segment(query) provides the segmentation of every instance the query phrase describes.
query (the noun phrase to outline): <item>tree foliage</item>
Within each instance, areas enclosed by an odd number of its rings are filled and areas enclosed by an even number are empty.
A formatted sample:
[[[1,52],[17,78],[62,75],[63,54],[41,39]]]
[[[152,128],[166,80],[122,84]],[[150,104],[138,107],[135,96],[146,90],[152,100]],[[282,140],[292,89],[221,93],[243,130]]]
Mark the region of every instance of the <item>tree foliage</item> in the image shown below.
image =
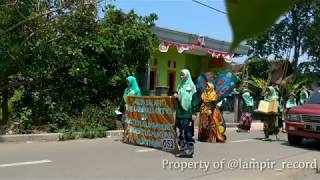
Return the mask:
[[[309,36],[314,36],[311,34],[315,33],[309,28],[316,26],[317,20],[316,20],[319,15],[318,10],[318,1],[305,0],[307,1],[299,1],[266,32],[258,37],[254,39],[247,42],[248,45],[252,46],[254,50],[251,54],[253,56],[263,58],[267,58],[272,55],[276,59],[290,59],[292,56],[292,65],[295,69],[297,67],[299,59],[305,52],[309,52],[313,51],[304,47],[311,47],[307,45],[310,40]]]
[[[314,5],[313,3],[314,15],[314,20],[308,26],[306,36],[303,43],[304,44],[303,49],[314,61],[318,62],[319,65],[320,61],[320,36],[319,32],[320,26],[320,1],[315,1]]]
[[[262,95],[264,94],[266,89],[267,89],[268,84],[266,80],[262,78],[258,78],[254,76],[250,76],[249,82],[248,82],[250,89],[252,89],[254,92],[259,94]]]
[[[80,116],[83,109],[91,104],[98,104],[109,98],[114,102],[121,95],[125,77],[134,73],[142,83],[146,64],[151,55],[155,41],[150,29],[158,17],[154,14],[145,17],[139,16],[133,11],[126,14],[112,6],[106,7],[105,16],[97,20],[96,4],[83,0],[62,1],[56,0],[39,1],[25,0],[16,1],[2,0],[0,7],[0,40],[1,44],[0,51],[0,84],[2,91],[13,90],[23,85],[24,92],[21,100],[16,105],[18,109],[28,108],[33,112],[30,116],[33,122],[42,123],[55,123],[62,126],[66,124],[64,116]]]
[[[248,67],[249,74],[254,77],[262,79],[267,80],[269,72],[270,64],[270,62],[266,59],[253,58],[246,60],[245,63]]]

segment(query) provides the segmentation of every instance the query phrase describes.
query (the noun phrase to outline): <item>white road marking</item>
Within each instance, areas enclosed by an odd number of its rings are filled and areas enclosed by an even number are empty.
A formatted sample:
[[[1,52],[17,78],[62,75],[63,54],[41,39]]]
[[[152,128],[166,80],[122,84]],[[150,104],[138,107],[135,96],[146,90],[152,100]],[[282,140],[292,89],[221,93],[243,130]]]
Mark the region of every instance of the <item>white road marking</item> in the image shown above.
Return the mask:
[[[40,164],[53,162],[50,160],[38,160],[40,161],[36,161],[22,162],[15,163],[5,164],[0,164],[0,167],[5,167],[20,166],[27,165]]]
[[[155,149],[147,148],[148,149],[144,149],[136,150],[136,152],[150,152],[155,151]]]
[[[244,140],[240,140],[234,141],[230,141],[230,143],[234,143],[243,142],[253,141],[253,139],[246,139]]]

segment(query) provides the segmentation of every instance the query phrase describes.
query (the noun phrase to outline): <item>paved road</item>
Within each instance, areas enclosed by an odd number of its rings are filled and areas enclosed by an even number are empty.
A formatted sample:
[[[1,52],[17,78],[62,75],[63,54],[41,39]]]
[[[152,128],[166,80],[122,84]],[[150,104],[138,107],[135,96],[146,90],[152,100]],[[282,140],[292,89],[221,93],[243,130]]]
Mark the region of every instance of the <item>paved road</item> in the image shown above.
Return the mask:
[[[226,144],[222,144],[196,143],[196,153],[193,159],[183,159],[175,158],[172,154],[148,148],[124,144],[119,141],[119,138],[107,138],[91,140],[80,140],[61,142],[27,143],[4,143],[0,144],[0,179],[116,179],[230,179],[288,179],[292,180],[310,179],[320,179],[320,174],[316,174],[316,170],[312,168],[313,162],[320,164],[320,141],[308,141],[301,147],[293,147],[287,144],[285,134],[280,134],[279,141],[266,142],[261,140],[263,133],[258,130],[252,131],[249,133],[236,133],[234,129],[229,129],[227,133],[228,141]],[[242,169],[227,167],[231,159],[241,160]],[[310,166],[309,168],[287,169],[291,167],[282,168],[282,162],[286,166],[290,166],[290,163],[300,163],[300,166]],[[190,168],[183,171],[181,169],[188,161]],[[258,170],[265,165],[268,166],[263,170]],[[210,166],[206,170],[206,162]],[[220,166],[220,161],[221,163],[224,167]]]

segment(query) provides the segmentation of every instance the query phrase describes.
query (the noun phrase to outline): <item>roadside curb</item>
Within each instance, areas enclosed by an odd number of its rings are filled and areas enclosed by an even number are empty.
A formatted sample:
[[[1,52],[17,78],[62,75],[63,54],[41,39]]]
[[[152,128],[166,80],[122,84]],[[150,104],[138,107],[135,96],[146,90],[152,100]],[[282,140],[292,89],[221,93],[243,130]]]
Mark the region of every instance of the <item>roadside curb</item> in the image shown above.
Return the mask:
[[[19,142],[36,141],[58,141],[61,139],[62,135],[62,133],[51,133],[47,134],[26,134],[8,135],[0,135],[0,143],[3,142]]]
[[[109,130],[111,131],[106,131],[106,134],[107,138],[121,136],[123,136],[124,130]],[[251,130],[263,130],[263,123],[259,122],[253,122],[251,128]],[[226,123],[226,127],[229,129],[236,129],[239,123]],[[199,130],[198,129],[198,127],[195,127],[195,131]]]
[[[34,142],[53,141],[59,141],[62,139],[63,133],[50,133],[48,134],[27,134],[7,135],[0,135],[0,143],[13,142],[27,142],[29,141]],[[108,130],[110,131],[106,131],[106,136],[107,138],[114,137],[119,137],[123,136],[124,130]],[[259,122],[253,122],[251,128],[251,130],[262,130],[263,128],[263,123]],[[226,123],[226,127],[230,129],[234,129],[237,128],[238,123]],[[195,127],[195,131],[199,130],[197,129],[199,128]]]
[[[116,136],[123,136],[124,130],[108,130],[110,131],[106,131],[106,137],[108,138]]]

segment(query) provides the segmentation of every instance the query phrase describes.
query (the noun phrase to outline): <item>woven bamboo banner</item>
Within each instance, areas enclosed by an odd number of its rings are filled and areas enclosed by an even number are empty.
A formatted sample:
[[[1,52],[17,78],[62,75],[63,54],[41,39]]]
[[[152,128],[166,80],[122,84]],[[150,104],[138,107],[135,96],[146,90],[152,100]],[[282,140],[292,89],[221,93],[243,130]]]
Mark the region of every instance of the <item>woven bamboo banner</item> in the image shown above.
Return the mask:
[[[176,140],[176,135],[174,125],[175,120],[174,119],[174,105],[172,97],[166,96],[132,96],[127,99],[126,119],[127,127],[125,131],[124,138],[124,142],[126,143],[144,146],[151,147],[171,152],[175,152],[178,148]]]

